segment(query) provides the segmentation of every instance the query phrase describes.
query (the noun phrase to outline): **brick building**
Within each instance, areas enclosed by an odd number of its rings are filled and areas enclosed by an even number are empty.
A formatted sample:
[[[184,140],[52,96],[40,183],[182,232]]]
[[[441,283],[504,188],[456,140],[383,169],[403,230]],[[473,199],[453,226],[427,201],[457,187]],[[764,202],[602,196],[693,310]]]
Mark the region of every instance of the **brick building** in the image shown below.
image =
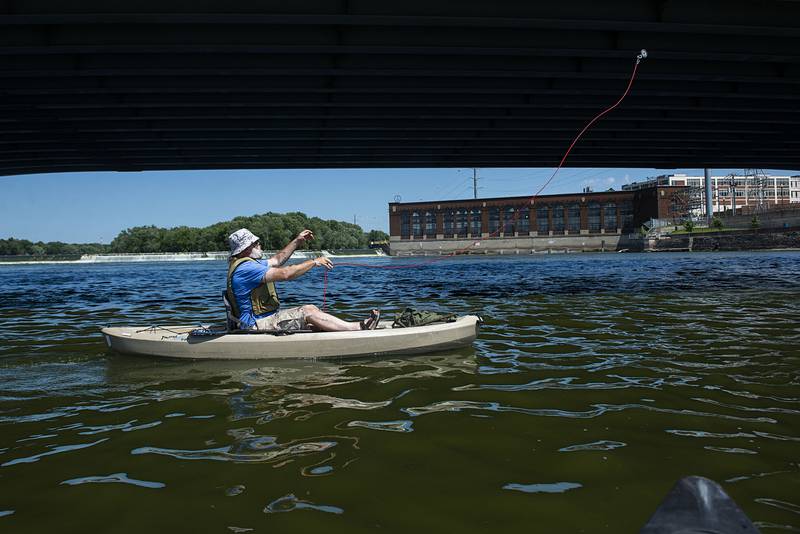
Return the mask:
[[[655,185],[633,191],[612,191],[554,195],[476,199],[404,203],[396,202],[389,204],[390,248],[393,254],[448,253],[468,247],[478,240],[482,243],[472,251],[510,253],[562,250],[608,250],[636,247],[638,242],[638,227],[651,219],[679,219],[685,187]]]

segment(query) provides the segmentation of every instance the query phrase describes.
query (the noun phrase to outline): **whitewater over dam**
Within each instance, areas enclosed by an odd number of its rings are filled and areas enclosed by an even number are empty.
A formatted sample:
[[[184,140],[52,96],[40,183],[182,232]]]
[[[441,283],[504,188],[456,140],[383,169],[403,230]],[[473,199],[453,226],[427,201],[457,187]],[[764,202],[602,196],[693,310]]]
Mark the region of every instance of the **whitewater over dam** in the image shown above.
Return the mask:
[[[47,264],[56,264],[67,263],[71,264],[92,263],[119,263],[142,262],[170,262],[227,260],[230,253],[223,251],[215,252],[165,253],[152,253],[94,254],[87,254],[73,260],[29,260],[4,262],[0,260],[0,265]],[[378,249],[366,249],[362,250],[332,251],[323,250],[319,251],[295,251],[291,259],[308,259],[322,256],[334,258],[341,257],[363,257],[384,256],[383,250]],[[265,259],[271,257],[276,251],[264,252]]]

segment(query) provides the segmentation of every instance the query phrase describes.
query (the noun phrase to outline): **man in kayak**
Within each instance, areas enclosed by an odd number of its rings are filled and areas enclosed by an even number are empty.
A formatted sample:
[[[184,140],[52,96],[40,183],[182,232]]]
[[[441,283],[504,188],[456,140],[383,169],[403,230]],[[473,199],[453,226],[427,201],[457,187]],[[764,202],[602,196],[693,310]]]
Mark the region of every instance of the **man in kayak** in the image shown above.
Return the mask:
[[[300,245],[315,238],[311,230],[305,229],[279,252],[267,260],[263,261],[260,239],[247,229],[243,228],[228,236],[230,254],[227,281],[227,296],[232,308],[232,313],[238,320],[240,329],[275,330],[294,330],[309,329],[327,331],[346,331],[375,329],[379,323],[380,312],[374,309],[367,319],[357,322],[348,322],[322,311],[314,305],[307,305],[281,310],[274,282],[292,280],[319,266],[329,270],[333,268],[332,261],[325,256],[290,265],[284,265]]]

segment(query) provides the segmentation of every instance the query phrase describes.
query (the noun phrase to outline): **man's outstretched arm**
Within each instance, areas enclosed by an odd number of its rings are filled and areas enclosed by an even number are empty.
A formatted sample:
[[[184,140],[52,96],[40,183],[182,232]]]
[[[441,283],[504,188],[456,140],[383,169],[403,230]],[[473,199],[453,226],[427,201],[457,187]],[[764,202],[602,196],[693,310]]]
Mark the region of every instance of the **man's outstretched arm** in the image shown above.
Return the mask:
[[[301,263],[291,265],[284,267],[279,267],[271,268],[264,273],[263,282],[277,282],[291,280],[296,278],[304,274],[310,270],[315,266],[322,266],[327,269],[332,269],[333,265],[329,258],[322,257],[305,261]]]
[[[281,250],[272,257],[268,259],[268,265],[271,267],[277,267],[283,265],[292,255],[299,245],[303,244],[305,242],[313,240],[314,236],[312,230],[304,229],[296,238],[291,241]]]

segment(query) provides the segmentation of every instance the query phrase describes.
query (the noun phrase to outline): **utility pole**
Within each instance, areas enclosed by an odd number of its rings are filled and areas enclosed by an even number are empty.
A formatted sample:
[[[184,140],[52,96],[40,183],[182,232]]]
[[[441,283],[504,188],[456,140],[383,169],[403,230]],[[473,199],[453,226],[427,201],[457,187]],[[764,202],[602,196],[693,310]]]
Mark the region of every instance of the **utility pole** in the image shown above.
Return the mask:
[[[478,178],[477,173],[477,168],[473,168],[473,187],[474,199],[477,199],[477,182]]]
[[[767,209],[767,191],[769,184],[769,177],[764,173],[763,169],[745,169],[745,179],[748,180],[748,176],[752,173],[753,179],[754,192],[756,203],[755,212],[760,213]]]

